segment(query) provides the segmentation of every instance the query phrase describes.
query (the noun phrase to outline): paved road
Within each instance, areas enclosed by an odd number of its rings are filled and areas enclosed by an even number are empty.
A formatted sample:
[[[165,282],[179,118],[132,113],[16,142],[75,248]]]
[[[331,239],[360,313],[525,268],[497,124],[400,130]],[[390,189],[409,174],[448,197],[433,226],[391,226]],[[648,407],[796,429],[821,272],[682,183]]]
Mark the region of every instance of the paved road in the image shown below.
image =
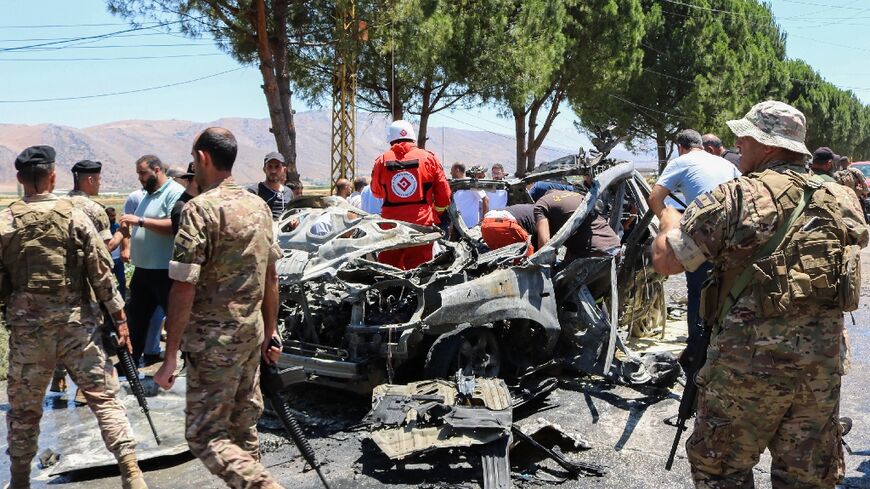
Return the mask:
[[[591,443],[593,449],[571,456],[608,466],[609,472],[605,477],[563,481],[563,473],[547,461],[535,470],[514,471],[514,483],[516,487],[691,488],[688,465],[682,450],[672,472],[666,472],[663,468],[674,430],[661,421],[677,411],[677,394],[663,397],[589,379],[579,379],[565,376],[547,402],[554,407],[523,420],[528,423],[539,417],[559,424],[568,431],[579,435]],[[293,401],[320,457],[325,463],[325,471],[334,488],[417,487],[479,487],[481,472],[474,455],[464,459],[461,452],[454,455],[428,458],[425,462],[409,462],[401,469],[396,468],[372,446],[364,432],[350,430],[368,410],[370,400],[324,389],[305,387],[295,391]],[[854,315],[856,325],[847,317],[853,348],[852,372],[844,378],[842,414],[854,418],[856,425],[847,439],[856,454],[847,457],[848,472],[845,487],[870,488],[870,391],[870,329],[870,281],[865,280],[862,292],[864,303]],[[273,430],[277,426],[267,420],[260,428],[264,462],[284,486],[301,489],[321,487],[312,471],[303,472],[304,464],[294,448]],[[223,487],[220,481],[209,474],[198,461],[187,454],[144,463],[149,487],[166,489]],[[103,469],[50,479],[43,473],[33,488],[58,487],[73,489],[106,489],[118,487],[115,469]],[[756,487],[769,488],[769,458],[766,454],[756,470]],[[0,457],[0,480],[8,473],[7,457]],[[864,270],[870,270],[870,252],[864,252]],[[5,440],[5,426],[0,427]]]

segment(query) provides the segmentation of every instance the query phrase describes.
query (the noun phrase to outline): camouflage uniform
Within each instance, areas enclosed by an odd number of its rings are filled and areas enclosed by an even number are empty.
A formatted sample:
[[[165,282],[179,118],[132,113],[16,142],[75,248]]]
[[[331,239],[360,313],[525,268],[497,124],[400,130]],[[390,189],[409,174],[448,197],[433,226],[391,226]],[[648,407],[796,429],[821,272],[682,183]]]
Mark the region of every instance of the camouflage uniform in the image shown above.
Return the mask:
[[[706,363],[695,378],[700,389],[694,432],[685,445],[697,488],[754,487],[752,470],[767,447],[772,455],[771,477],[774,488],[832,487],[843,474],[838,416],[842,364],[841,345],[844,306],[836,299],[838,272],[827,265],[842,259],[845,253],[867,245],[868,231],[854,197],[839,184],[826,183],[812,195],[812,203],[790,231],[776,252],[752,265],[756,271],[750,285],[722,317],[716,309],[730,293],[733,280],[785,222],[804,192],[795,183],[806,176],[803,162],[771,162],[698,198],[686,210],[679,227],[666,235],[675,255],[688,271],[708,260],[714,263],[712,281],[703,293],[702,314],[712,328]],[[835,219],[811,217],[816,203],[832,213]],[[813,238],[833,236],[839,241],[814,248]],[[788,267],[796,261],[806,273]]]
[[[76,190],[71,190],[66,197],[73,203],[75,207],[83,211],[90,219],[94,225],[100,237],[103,241],[109,241],[112,237],[110,229],[110,223],[104,206],[90,198],[86,193]]]
[[[134,453],[135,442],[131,434],[124,407],[115,397],[118,385],[113,383],[104,352],[99,346],[99,326],[85,309],[87,303],[84,278],[89,282],[95,295],[113,313],[122,310],[123,302],[114,285],[111,257],[87,216],[64,200],[49,194],[26,197],[23,206],[16,203],[0,212],[0,278],[7,287],[7,323],[11,331],[8,386],[10,409],[7,418],[9,455],[13,462],[29,464],[36,452],[44,392],[58,360],[68,366],[72,378],[82,390],[98,422],[105,444],[117,459]],[[34,221],[64,226],[59,230],[60,242],[44,238],[24,251],[18,241],[22,228],[22,211],[33,212]],[[58,256],[65,262],[66,274],[59,286],[57,277],[45,279],[58,269],[52,266]],[[28,263],[45,263],[44,274],[28,268]],[[19,286],[23,276],[27,286]]]
[[[852,167],[847,167],[847,168],[837,171],[834,175],[835,180],[839,183],[848,187],[854,191],[859,199],[862,200],[868,196],[868,192],[870,192],[866,183],[866,178],[862,172],[856,168]]]
[[[72,190],[64,197],[72,203],[74,207],[82,211],[91,221],[95,227],[100,239],[105,242],[111,239],[110,224],[103,205],[93,200],[84,192],[77,190]],[[93,314],[93,319],[96,324],[102,324],[103,318],[93,292],[89,292],[90,298],[90,304],[85,306],[87,312]],[[67,371],[63,365],[59,363],[53,375],[53,381],[58,381],[66,376]]]
[[[240,187],[230,176],[215,188],[189,201],[184,207],[169,272],[171,279],[196,284],[196,291],[189,323],[182,339],[182,350],[187,353],[188,362],[186,424],[186,437],[191,450],[211,472],[220,477],[232,488],[279,487],[260,463],[256,423],[263,410],[263,401],[259,386],[260,347],[264,340],[264,325],[261,311],[267,267],[280,257],[281,251],[275,242],[271,214],[263,200]]]

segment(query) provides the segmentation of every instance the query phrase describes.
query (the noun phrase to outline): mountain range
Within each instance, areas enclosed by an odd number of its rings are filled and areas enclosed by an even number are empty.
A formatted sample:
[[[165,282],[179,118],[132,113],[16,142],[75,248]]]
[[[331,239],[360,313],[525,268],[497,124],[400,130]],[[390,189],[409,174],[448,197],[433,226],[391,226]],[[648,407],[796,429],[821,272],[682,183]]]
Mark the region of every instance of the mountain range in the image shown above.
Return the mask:
[[[49,144],[57,150],[58,188],[71,188],[71,166],[79,160],[89,159],[103,162],[102,187],[103,191],[128,191],[139,187],[134,166],[135,159],[146,154],[155,154],[171,166],[185,167],[190,160],[190,150],[193,139],[200,130],[212,126],[227,127],[235,136],[239,144],[239,151],[233,173],[241,184],[262,180],[262,156],[276,149],[268,119],[225,118],[206,123],[177,120],[130,120],[113,122],[85,128],[77,128],[53,124],[24,125],[0,124],[0,191],[14,191],[16,186],[13,162],[17,154],[26,147],[38,144]],[[513,137],[484,131],[465,130],[447,127],[430,127],[428,145],[447,168],[455,161],[488,166],[501,162],[509,173],[515,166],[515,146]],[[310,111],[296,114],[297,140],[297,166],[303,180],[309,183],[327,183],[330,171],[331,117],[329,111]],[[359,112],[357,117],[356,140],[357,174],[369,174],[375,157],[387,148],[386,135],[388,120],[384,115]],[[545,146],[538,152],[538,161],[547,161],[572,153],[567,149]],[[618,157],[629,157],[629,153],[621,152]],[[582,140],[578,137],[578,148]]]

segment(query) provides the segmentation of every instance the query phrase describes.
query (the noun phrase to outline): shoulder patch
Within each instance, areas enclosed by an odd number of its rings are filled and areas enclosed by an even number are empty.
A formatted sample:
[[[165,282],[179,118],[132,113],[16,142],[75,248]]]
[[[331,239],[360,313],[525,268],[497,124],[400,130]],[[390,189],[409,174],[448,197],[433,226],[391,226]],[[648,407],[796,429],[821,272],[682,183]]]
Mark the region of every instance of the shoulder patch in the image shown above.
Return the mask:
[[[718,202],[712,195],[712,190],[698,196],[691,204],[693,204],[700,209],[702,209],[709,206],[718,204]]]

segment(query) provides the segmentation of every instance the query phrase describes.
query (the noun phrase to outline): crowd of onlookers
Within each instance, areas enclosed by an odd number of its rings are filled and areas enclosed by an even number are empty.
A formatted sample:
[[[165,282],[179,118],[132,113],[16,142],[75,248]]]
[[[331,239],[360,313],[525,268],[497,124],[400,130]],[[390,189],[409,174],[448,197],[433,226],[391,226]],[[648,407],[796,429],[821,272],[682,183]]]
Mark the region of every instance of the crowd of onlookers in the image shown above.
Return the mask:
[[[193,162],[185,167],[169,167],[155,155],[144,155],[134,163],[141,188],[129,194],[120,215],[115,208],[105,208],[109,226],[106,242],[114,260],[114,269],[121,294],[127,301],[134,360],[150,365],[161,360],[160,341],[171,281],[167,273],[183,205],[199,194]],[[542,202],[542,198],[550,191],[576,192],[584,189],[562,182],[538,181],[527,188],[534,204],[527,207],[508,206],[508,191],[500,188],[471,188],[454,190],[451,198],[456,211],[466,228],[481,227],[483,239],[493,248],[523,239],[530,240],[530,251],[544,243],[539,241],[540,224],[547,212],[560,214],[552,224],[566,220],[579,203],[571,199]],[[666,205],[686,204],[723,182],[739,176],[740,153],[725,146],[715,134],[700,135],[696,130],[684,130],[676,137],[675,146],[678,156],[669,162],[653,187],[649,200],[650,209],[658,215]],[[304,188],[302,182],[287,182],[287,167],[283,156],[276,151],[264,156],[263,167],[264,179],[247,189],[265,201],[276,220],[288,209],[291,201],[302,197]],[[815,151],[810,167],[814,173],[827,176],[853,188],[860,197],[867,196],[867,188],[858,170],[849,170],[849,160],[823,147]],[[346,200],[350,205],[371,214],[381,214],[384,199],[373,194],[370,177],[361,176],[352,180],[340,179],[335,182],[332,194]],[[99,193],[99,163],[92,167],[85,163],[74,168],[77,193],[91,197]],[[695,323],[700,285],[709,270],[704,267],[687,275],[689,294],[689,324]],[[487,179],[487,169],[481,166],[467,167],[458,161],[450,167],[450,179]],[[502,181],[507,176],[504,167],[496,162],[489,170],[489,180]],[[607,252],[616,241],[608,235],[601,240]],[[133,271],[128,288],[125,270],[125,263],[132,265]],[[595,246],[587,236],[583,254]],[[441,213],[441,218],[450,226],[448,213]],[[604,226],[590,231],[591,235],[605,231]],[[555,233],[557,226],[546,234]]]

